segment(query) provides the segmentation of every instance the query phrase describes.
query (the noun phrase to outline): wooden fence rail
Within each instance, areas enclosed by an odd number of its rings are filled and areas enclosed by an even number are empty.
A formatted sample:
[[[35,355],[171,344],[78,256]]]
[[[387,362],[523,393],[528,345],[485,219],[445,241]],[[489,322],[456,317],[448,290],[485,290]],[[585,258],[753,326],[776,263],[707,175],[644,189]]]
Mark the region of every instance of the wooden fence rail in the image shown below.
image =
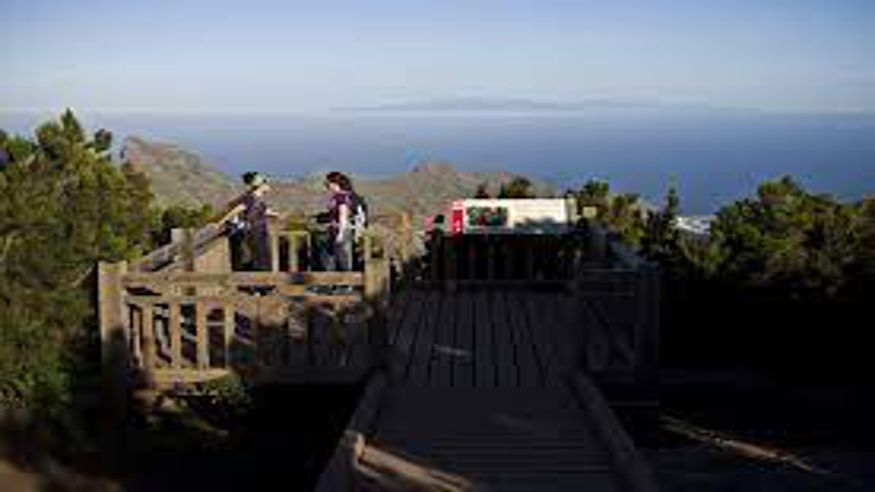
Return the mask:
[[[233,372],[260,380],[295,377],[307,380],[308,374],[318,378],[354,379],[366,371],[373,358],[370,340],[375,338],[371,332],[382,328],[375,323],[382,315],[390,289],[388,258],[379,238],[366,234],[362,271],[348,272],[300,271],[292,260],[287,271],[233,272],[225,264],[227,251],[215,247],[228,238],[216,237],[196,248],[195,234],[186,234],[186,238],[175,249],[162,252],[171,260],[153,261],[158,255],[149,255],[149,261],[124,262],[99,264],[99,313],[104,365],[109,384],[117,391],[131,384],[153,386],[202,381]],[[308,241],[306,233],[288,232],[285,236],[291,249]],[[165,267],[154,270],[149,269],[162,262]]]

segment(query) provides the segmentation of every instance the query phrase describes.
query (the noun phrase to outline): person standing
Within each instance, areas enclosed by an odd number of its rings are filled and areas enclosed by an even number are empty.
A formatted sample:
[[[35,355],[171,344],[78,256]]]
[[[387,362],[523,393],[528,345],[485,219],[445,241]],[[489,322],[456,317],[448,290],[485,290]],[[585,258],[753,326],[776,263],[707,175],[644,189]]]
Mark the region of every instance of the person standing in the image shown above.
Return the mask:
[[[271,267],[268,222],[269,217],[278,215],[269,210],[263,196],[270,188],[264,175],[257,172],[248,172],[242,175],[243,182],[248,187],[245,193],[230,203],[227,211],[218,223],[226,223],[231,230],[232,250],[232,255],[237,258],[245,255],[245,260],[239,262],[244,270],[255,271],[268,271]]]
[[[336,171],[326,174],[325,184],[330,194],[328,202],[329,234],[329,253],[324,263],[328,270],[347,271],[352,270],[354,239],[354,193],[351,181],[345,174]]]

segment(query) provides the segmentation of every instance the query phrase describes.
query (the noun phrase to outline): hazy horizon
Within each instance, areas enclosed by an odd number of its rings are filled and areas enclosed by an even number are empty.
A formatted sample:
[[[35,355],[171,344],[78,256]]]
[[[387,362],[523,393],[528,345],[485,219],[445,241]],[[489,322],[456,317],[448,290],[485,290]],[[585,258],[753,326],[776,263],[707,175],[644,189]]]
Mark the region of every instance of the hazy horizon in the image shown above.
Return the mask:
[[[429,160],[448,162],[463,171],[510,171],[552,182],[561,190],[576,186],[591,178],[607,179],[616,191],[641,193],[650,203],[660,203],[666,187],[672,183],[679,185],[685,214],[708,214],[733,200],[751,195],[759,182],[789,173],[815,192],[829,193],[843,199],[856,199],[875,190],[875,114],[774,114],[745,111],[679,111],[624,109],[607,109],[591,113],[529,114],[484,113],[463,115],[455,113],[336,113],[330,116],[211,114],[162,114],[77,113],[88,129],[106,128],[115,134],[117,145],[127,135],[178,145],[199,155],[233,178],[245,171],[255,169],[280,177],[299,177],[336,168],[366,176],[386,176],[406,171]],[[0,112],[0,128],[31,136],[34,126],[57,114]]]
[[[392,175],[426,159],[439,159],[469,170],[499,169],[531,175],[567,187],[591,177],[609,178],[618,190],[638,192],[657,203],[668,183],[677,180],[689,211],[703,212],[750,193],[761,180],[791,173],[814,190],[854,198],[875,188],[875,28],[875,2],[863,0],[695,1],[448,0],[429,4],[396,0],[299,2],[210,0],[133,2],[50,0],[1,0],[0,39],[5,47],[0,80],[0,124],[22,133],[70,106],[90,128],[104,127],[116,133],[170,141],[198,153],[232,176],[250,167],[281,176],[295,176],[337,167],[365,175]]]

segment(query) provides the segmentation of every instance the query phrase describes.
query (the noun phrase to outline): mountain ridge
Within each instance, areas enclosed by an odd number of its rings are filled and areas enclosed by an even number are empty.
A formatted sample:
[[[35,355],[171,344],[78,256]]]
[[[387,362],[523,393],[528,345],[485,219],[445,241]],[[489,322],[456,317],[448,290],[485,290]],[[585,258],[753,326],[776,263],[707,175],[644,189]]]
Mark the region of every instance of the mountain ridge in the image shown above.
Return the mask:
[[[524,177],[532,183],[532,189],[537,196],[554,196],[558,193],[554,186],[530,177],[504,171],[490,172],[460,171],[450,163],[442,161],[429,161],[415,167],[411,171],[384,178],[360,178],[351,174],[357,192],[368,200],[372,213],[382,214],[409,212],[416,220],[439,211],[454,199],[473,197],[480,184],[484,184],[491,195],[496,195],[501,186],[518,177]],[[153,142],[140,137],[130,136],[123,141],[120,155],[123,162],[127,162],[150,179],[156,200],[162,206],[172,205],[195,206],[208,204],[218,209],[243,190],[243,186],[195,153],[173,143]],[[271,180],[271,190],[264,196],[267,203],[278,212],[311,214],[324,210],[326,203],[326,193],[319,175],[311,174],[301,178]]]

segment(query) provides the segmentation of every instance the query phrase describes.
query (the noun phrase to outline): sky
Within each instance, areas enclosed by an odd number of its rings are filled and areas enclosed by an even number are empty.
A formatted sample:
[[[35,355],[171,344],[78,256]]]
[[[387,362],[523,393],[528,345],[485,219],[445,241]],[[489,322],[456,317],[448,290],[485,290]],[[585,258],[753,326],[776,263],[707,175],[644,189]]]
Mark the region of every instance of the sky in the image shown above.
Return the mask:
[[[650,101],[778,111],[875,111],[875,2],[868,0],[664,0],[619,1],[557,0],[354,0],[284,1],[160,0],[138,1],[74,0],[0,0],[0,110],[55,110],[66,107],[87,111],[300,113],[329,111],[333,108],[461,98],[509,98],[570,103],[596,99]]]

